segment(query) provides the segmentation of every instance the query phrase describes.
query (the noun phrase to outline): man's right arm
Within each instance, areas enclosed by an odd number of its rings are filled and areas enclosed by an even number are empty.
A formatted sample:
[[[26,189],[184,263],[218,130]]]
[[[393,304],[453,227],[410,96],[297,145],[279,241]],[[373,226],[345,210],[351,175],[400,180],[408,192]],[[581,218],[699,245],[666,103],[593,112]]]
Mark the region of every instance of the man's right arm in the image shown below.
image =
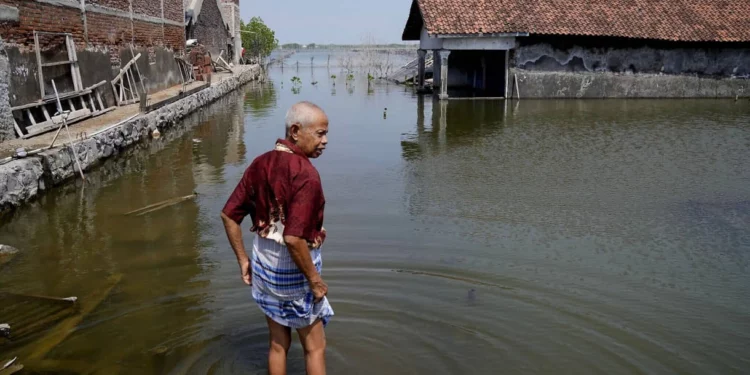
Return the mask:
[[[285,235],[284,240],[289,251],[290,255],[297,266],[304,275],[308,281],[316,302],[320,301],[323,297],[327,295],[327,284],[323,281],[312,260],[307,240],[299,237],[289,235]]]

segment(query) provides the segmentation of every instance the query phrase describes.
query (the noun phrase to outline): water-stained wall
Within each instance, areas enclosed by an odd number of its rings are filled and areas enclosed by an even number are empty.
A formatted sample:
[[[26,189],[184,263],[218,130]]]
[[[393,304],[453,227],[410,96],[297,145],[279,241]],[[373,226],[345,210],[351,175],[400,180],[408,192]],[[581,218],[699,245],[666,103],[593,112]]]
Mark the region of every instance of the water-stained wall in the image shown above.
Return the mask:
[[[657,41],[648,41],[595,37],[538,37],[519,38],[517,48],[512,51],[512,66],[521,79],[518,86],[531,97],[733,97],[748,95],[746,86],[750,86],[750,43],[684,43]],[[598,89],[593,91],[588,88],[595,82]]]

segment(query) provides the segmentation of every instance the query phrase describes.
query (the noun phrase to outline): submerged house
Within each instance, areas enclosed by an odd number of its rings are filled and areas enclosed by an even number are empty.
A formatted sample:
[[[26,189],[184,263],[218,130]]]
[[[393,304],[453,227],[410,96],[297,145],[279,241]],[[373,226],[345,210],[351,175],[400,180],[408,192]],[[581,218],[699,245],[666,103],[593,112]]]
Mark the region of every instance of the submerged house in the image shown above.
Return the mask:
[[[691,97],[745,97],[750,95],[750,1],[706,0],[659,1],[643,0],[617,1],[607,0],[575,1],[524,0],[413,0],[402,38],[406,41],[419,41],[419,86],[424,86],[424,61],[427,53],[433,53],[434,91],[442,99],[466,97],[503,98],[517,97],[534,98]]]

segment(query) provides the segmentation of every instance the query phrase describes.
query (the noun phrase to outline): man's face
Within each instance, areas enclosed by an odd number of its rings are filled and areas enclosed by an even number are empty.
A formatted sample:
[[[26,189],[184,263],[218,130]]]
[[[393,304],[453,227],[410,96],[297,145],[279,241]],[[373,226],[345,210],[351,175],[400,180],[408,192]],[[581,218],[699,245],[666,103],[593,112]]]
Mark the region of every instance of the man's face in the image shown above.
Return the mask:
[[[320,112],[313,123],[305,127],[301,127],[296,124],[292,126],[292,135],[296,144],[305,154],[308,158],[316,158],[321,156],[328,142],[327,136],[328,130],[328,119],[326,115]]]

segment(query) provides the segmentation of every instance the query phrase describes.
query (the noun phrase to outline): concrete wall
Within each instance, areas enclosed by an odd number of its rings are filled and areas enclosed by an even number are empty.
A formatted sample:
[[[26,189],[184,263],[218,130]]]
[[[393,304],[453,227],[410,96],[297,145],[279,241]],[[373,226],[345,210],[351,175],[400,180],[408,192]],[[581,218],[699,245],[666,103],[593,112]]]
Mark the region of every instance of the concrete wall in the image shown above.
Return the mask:
[[[750,78],[750,48],[685,48],[661,49],[645,46],[634,48],[589,48],[578,46],[566,49],[559,49],[548,43],[519,46],[515,53],[515,67],[531,71],[600,72],[627,73],[645,73],[682,75],[683,74],[703,76]]]
[[[693,43],[633,40],[601,37],[537,37],[518,38],[517,48],[512,51],[511,65],[519,76],[519,85],[522,97],[553,98],[592,98],[615,97],[672,98],[704,97],[708,98],[746,96],[750,87],[750,43]]]
[[[238,64],[242,46],[240,28],[240,11],[239,0],[221,0],[221,11],[225,22],[229,27],[229,34],[233,37],[234,49],[230,55],[234,64]]]
[[[5,50],[3,41],[0,38],[0,142],[6,140],[15,138],[15,132],[13,124],[13,119],[10,113],[9,98],[9,81],[10,77],[9,72],[9,66],[8,57]]]
[[[750,80],[726,78],[722,79],[681,75],[639,74],[620,74],[605,72],[594,73],[586,72],[549,72],[531,71],[515,68],[510,71],[511,78],[515,73],[518,78],[518,86],[521,98],[725,98],[746,97],[750,96]],[[512,97],[516,97],[516,88],[511,84]]]

